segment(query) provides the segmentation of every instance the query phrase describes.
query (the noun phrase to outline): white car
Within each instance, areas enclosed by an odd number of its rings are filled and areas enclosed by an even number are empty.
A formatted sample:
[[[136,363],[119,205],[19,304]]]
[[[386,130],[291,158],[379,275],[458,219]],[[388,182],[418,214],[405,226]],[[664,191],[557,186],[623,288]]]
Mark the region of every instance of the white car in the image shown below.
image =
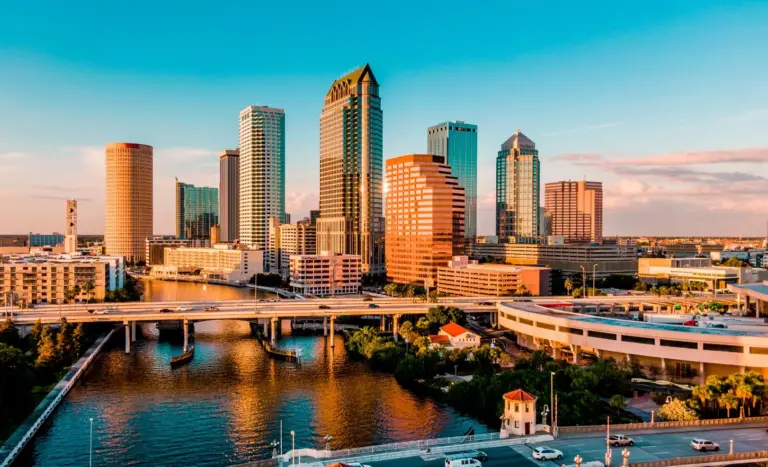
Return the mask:
[[[611,436],[607,439],[609,444],[616,447],[621,446],[633,446],[635,441],[631,438],[621,434],[616,434]]]
[[[693,439],[690,444],[693,449],[699,451],[719,451],[720,447],[719,444],[709,440],[701,439]]]
[[[371,467],[371,466],[367,464],[356,463],[353,463],[349,464],[344,464],[350,467]]]
[[[103,315],[108,314],[108,310],[104,309],[96,309],[98,310],[94,310],[93,313],[95,315]]]
[[[177,312],[186,312],[191,311],[191,308],[183,306],[179,306],[177,309]]]
[[[532,455],[534,459],[539,460],[559,460],[563,458],[563,454],[561,451],[548,447],[544,446],[535,448]]]

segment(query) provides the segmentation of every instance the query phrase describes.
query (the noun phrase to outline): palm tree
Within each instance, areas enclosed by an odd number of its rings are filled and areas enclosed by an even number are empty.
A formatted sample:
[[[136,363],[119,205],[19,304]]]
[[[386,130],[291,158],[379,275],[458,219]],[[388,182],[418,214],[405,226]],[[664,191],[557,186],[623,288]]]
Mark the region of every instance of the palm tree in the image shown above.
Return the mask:
[[[572,291],[574,287],[574,286],[573,282],[569,279],[564,281],[564,287],[566,288],[568,296],[569,294],[570,296]]]
[[[703,408],[707,408],[714,395],[711,388],[706,385],[698,385],[693,388],[692,395],[693,397],[698,398]]]
[[[76,294],[75,293],[73,289],[70,289],[66,288],[68,289],[64,289],[64,296],[65,300],[69,302],[71,304]]]
[[[727,418],[730,418],[730,410],[737,407],[739,403],[739,399],[735,393],[731,390],[727,391],[719,396],[718,400],[721,406],[725,406],[727,413]]]
[[[90,303],[95,287],[95,283],[91,280],[89,280],[83,285],[82,290],[88,297],[87,302]]]

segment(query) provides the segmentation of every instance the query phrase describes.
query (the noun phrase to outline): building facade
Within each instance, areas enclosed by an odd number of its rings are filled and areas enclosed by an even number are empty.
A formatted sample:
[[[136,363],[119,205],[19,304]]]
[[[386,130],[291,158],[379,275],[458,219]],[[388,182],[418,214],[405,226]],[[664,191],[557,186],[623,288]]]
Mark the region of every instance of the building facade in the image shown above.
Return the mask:
[[[551,296],[551,269],[546,267],[502,265],[498,264],[479,264],[475,261],[469,261],[465,255],[453,259],[447,266],[438,269],[437,287],[439,292],[449,295],[466,296],[494,296],[498,297],[516,295],[526,291],[533,296]]]
[[[66,200],[66,232],[64,249],[66,253],[73,253],[77,250],[78,242],[78,229],[77,224],[78,220],[77,207],[77,200]]]
[[[545,184],[545,210],[551,218],[551,235],[562,236],[566,242],[603,243],[603,191],[601,182],[581,181],[559,181]]]
[[[153,235],[153,147],[148,145],[129,143],[111,143],[106,146],[106,204],[104,246],[106,255],[123,257],[132,262],[145,261],[145,239]]]
[[[183,240],[179,239],[174,236],[154,236],[145,239],[145,252],[146,262],[148,266],[162,265],[164,262],[164,249],[171,247],[184,247],[201,248],[210,246],[209,240]]]
[[[64,243],[65,235],[55,232],[51,234],[29,233],[29,247],[42,246],[55,246]]]
[[[378,83],[369,66],[365,66],[335,81],[327,93],[320,120],[320,216],[317,220],[317,241],[319,250],[361,256],[363,271],[367,273],[384,273],[384,244],[383,193],[383,116]]]
[[[219,209],[220,237],[222,242],[231,242],[239,238],[239,169],[240,153],[239,149],[222,151],[219,156],[220,181],[219,184]]]
[[[170,247],[164,250],[164,265],[157,269],[153,268],[153,274],[158,276],[175,271],[184,270],[194,275],[233,282],[239,282],[246,283],[258,273],[264,272],[263,266],[264,262],[263,251],[243,248],[233,248],[232,245],[222,244],[209,248]]]
[[[463,253],[464,241],[465,189],[459,185],[457,177],[451,175],[451,167],[446,164],[444,156],[432,155],[405,155],[386,160],[386,181],[388,188],[386,200],[386,260],[387,278],[393,282],[405,284],[418,284],[430,287],[436,286],[438,268],[446,266],[452,257]]]
[[[255,249],[264,250],[268,249],[269,217],[277,217],[284,221],[285,211],[285,114],[283,109],[272,108],[264,106],[250,106],[240,112],[240,122],[239,221],[239,238],[241,243]]]
[[[219,209],[218,189],[209,187],[198,187],[180,182],[176,179],[175,189],[176,193],[176,237],[180,239],[199,240],[210,239],[211,228],[219,223],[218,209]]]
[[[472,239],[476,237],[477,221],[477,126],[460,121],[446,122],[428,128],[428,153],[443,156],[446,164],[451,167],[452,175],[458,178],[459,184],[465,191],[465,237]]]
[[[289,277],[290,269],[290,257],[293,255],[313,255],[317,254],[316,243],[316,226],[307,221],[291,224],[288,223],[279,225],[275,222],[270,223],[270,272],[280,274],[285,278]]]
[[[327,296],[351,294],[356,294],[360,292],[362,277],[362,263],[360,257],[356,255],[341,255],[325,251],[315,255],[291,255],[290,260],[290,285],[293,291],[305,296]]]
[[[540,177],[540,166],[538,153],[533,142],[518,130],[515,134],[504,142],[497,156],[496,167],[496,233],[501,242],[509,242],[512,237],[518,242],[533,238],[539,237]]]

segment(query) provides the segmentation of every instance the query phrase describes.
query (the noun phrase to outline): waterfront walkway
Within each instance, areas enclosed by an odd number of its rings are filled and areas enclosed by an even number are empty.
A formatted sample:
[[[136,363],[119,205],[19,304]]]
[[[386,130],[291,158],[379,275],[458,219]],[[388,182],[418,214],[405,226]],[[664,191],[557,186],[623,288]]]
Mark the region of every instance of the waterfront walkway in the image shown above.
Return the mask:
[[[106,335],[98,338],[94,343],[76,363],[72,365],[70,370],[48,394],[35,409],[6,441],[0,449],[0,467],[10,467],[24,448],[34,437],[37,432],[84,373],[99,353],[105,344],[115,332],[114,328]]]

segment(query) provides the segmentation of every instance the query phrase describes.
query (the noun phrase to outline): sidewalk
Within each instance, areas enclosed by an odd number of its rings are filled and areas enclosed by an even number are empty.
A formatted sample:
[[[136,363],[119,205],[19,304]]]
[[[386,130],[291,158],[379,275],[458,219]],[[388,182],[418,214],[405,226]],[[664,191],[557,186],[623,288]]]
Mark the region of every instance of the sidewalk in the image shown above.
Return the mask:
[[[768,426],[767,422],[752,422],[748,423],[738,423],[718,425],[711,425],[684,427],[664,428],[660,427],[648,429],[630,430],[622,430],[622,434],[634,435],[691,432],[714,431],[726,429],[739,430],[744,429],[763,428]],[[606,434],[604,430],[596,432],[568,433],[563,433],[558,436],[558,439],[574,439],[597,438],[604,438]],[[615,433],[612,426],[610,432]]]

